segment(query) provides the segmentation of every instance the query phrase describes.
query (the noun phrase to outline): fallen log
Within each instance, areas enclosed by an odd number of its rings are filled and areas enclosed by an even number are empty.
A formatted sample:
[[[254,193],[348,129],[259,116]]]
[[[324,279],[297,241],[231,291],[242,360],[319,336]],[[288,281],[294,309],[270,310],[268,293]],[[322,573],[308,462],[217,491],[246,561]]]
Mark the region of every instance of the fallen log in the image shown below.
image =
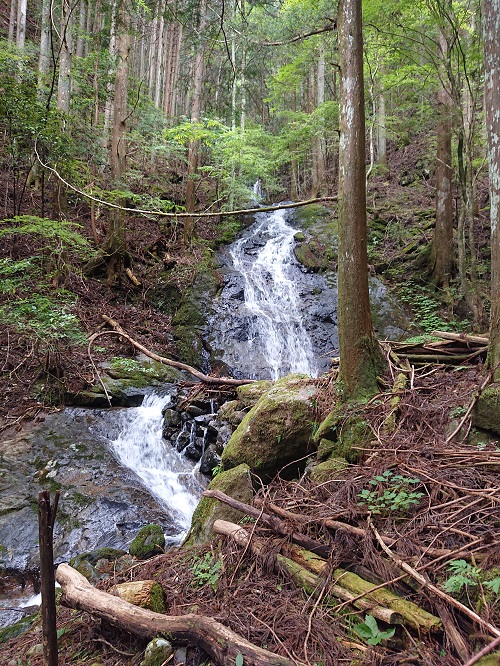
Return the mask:
[[[216,499],[260,521],[280,535],[289,537],[294,542],[312,552],[323,557],[328,557],[332,551],[332,546],[326,546],[301,533],[290,530],[288,526],[281,520],[262,511],[252,506],[239,501],[218,490],[205,490],[202,496],[206,497]]]
[[[368,612],[377,618],[391,624],[405,624],[419,631],[434,632],[441,629],[441,620],[412,602],[398,596],[389,590],[381,588],[363,579],[358,575],[337,567],[332,574],[334,582],[327,590],[334,596],[344,601],[350,602],[357,608]],[[288,575],[298,586],[303,588],[310,594],[318,593],[321,588],[322,579],[328,563],[314,554],[298,547],[289,545],[285,547],[288,556],[277,554],[277,564],[281,571]],[[217,519],[212,527],[216,533],[228,536],[241,546],[251,548],[254,553],[260,554],[263,546],[254,536],[251,540],[247,531],[238,525]],[[360,593],[365,594],[363,599],[357,598]]]
[[[61,602],[71,608],[87,611],[97,617],[104,619],[119,628],[144,638],[151,638],[159,634],[167,634],[172,641],[189,641],[201,646],[220,666],[234,666],[239,653],[243,658],[243,664],[251,666],[297,666],[298,663],[259,647],[246,640],[211,618],[194,614],[179,616],[167,616],[135,606],[119,598],[94,588],[85,577],[67,564],[60,564],[57,570],[56,578],[62,588],[63,596]]]
[[[448,340],[452,340],[462,342],[468,344],[475,344],[487,346],[489,342],[489,335],[480,336],[482,335],[470,335],[463,333],[455,333],[443,331],[436,330],[431,333],[432,336],[439,337]]]
[[[117,321],[105,315],[101,315],[103,320],[112,327],[113,330],[94,333],[89,339],[89,345],[101,336],[109,334],[119,335],[127,340],[137,349],[150,358],[168,366],[183,370],[194,376],[202,382],[211,385],[221,385],[238,386],[252,383],[256,380],[248,379],[237,380],[233,378],[209,376],[184,363],[171,360],[167,357],[163,357],[151,351],[128,335]]]

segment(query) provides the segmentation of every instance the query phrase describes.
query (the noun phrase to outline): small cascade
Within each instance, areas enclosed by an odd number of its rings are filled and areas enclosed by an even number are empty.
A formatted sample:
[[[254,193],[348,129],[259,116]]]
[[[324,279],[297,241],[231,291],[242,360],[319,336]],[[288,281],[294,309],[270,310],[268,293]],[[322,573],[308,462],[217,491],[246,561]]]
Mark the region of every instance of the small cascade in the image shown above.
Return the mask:
[[[121,417],[123,421],[118,437],[111,442],[112,449],[123,464],[135,472],[150,493],[154,495],[172,516],[181,531],[187,530],[202,489],[195,476],[192,464],[176,451],[174,447],[167,445],[162,438],[162,409],[171,402],[170,396],[160,396],[152,394],[146,396],[141,406],[136,408],[129,408]],[[195,432],[191,428],[191,437],[195,437]]]
[[[287,223],[287,211],[279,210],[271,213],[257,213],[254,225],[230,246],[229,252],[231,271],[229,289],[221,295],[214,320],[214,347],[224,350],[222,359],[237,373],[252,377],[276,379],[291,372],[296,372],[316,376],[319,369],[310,336],[307,330],[300,290],[301,269],[293,254],[295,229]]]

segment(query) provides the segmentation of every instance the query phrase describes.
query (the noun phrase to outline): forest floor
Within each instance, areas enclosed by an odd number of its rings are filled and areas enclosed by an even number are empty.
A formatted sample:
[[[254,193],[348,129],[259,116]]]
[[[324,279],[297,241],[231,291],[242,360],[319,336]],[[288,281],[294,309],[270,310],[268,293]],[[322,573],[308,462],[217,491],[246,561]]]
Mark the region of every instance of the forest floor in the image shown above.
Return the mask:
[[[500,443],[473,429],[468,419],[455,437],[449,436],[486,377],[480,364],[456,367],[428,366],[407,375],[406,387],[399,391],[400,403],[394,407],[393,383],[402,369],[390,365],[382,392],[359,411],[370,427],[370,438],[359,444],[358,459],[331,481],[315,485],[306,477],[293,481],[276,480],[257,495],[270,511],[289,511],[288,526],[306,534],[330,550],[324,573],[318,578],[318,588],[306,593],[277,568],[277,552],[287,543],[259,522],[244,521],[244,527],[263,540],[266,556],[256,556],[220,536],[207,546],[186,550],[174,549],[103,583],[105,588],[123,579],[156,578],[164,587],[168,614],[193,611],[216,619],[254,643],[307,666],[343,664],[394,664],[460,666],[492,639],[488,624],[500,625],[500,603],[497,586],[500,573],[500,551],[496,542],[500,521],[498,510]],[[46,240],[23,236],[14,245],[8,236],[0,237],[0,255],[20,261],[34,255],[42,257],[39,270],[24,275],[21,292],[2,291],[0,307],[35,293],[50,296],[63,290],[72,295],[66,312],[76,315],[84,338],[100,328],[103,313],[123,323],[130,335],[160,354],[173,355],[170,316],[152,305],[154,289],[167,257],[175,264],[181,287],[188,282],[194,266],[207,258],[207,249],[217,234],[216,219],[199,229],[207,241],[188,255],[177,246],[164,247],[157,223],[137,216],[130,226],[129,240],[140,288],[127,283],[110,286],[102,279],[82,277],[69,250],[65,258],[68,269],[49,267]],[[444,309],[426,285],[421,263],[432,234],[431,220],[434,195],[420,146],[413,144],[390,156],[392,173],[378,174],[370,182],[368,201],[370,217],[369,256],[375,271],[378,267],[398,295],[406,294],[416,332],[440,327],[471,328],[461,305]],[[24,333],[1,317],[0,344],[5,351],[0,377],[0,435],[47,413],[47,397],[57,406],[57,396],[68,390],[75,392],[96,381],[86,344],[72,339],[51,346],[27,321]],[[394,591],[441,618],[445,630],[423,633],[405,624],[393,626],[394,636],[383,635],[389,627],[379,620],[372,629],[372,646],[358,634],[370,609],[360,612],[338,601],[330,591],[342,565],[377,583],[386,583]],[[82,613],[58,606],[60,664],[139,666],[146,643]],[[39,619],[30,632],[1,646],[0,665],[41,666],[41,631]],[[485,285],[488,277],[487,218],[482,214],[486,193],[479,187],[477,225],[479,260]],[[412,566],[449,597],[442,599],[402,572],[398,559]],[[104,351],[94,351],[94,363],[124,354],[124,345],[110,338]],[[317,419],[330,409],[335,399],[332,374],[321,379],[325,395]],[[193,666],[213,663],[207,655],[190,645],[186,663]],[[75,217],[90,238],[88,213],[75,207]],[[482,626],[454,604],[452,598],[480,615]],[[208,564],[208,572],[218,562],[210,579],[200,573],[200,563]],[[385,499],[395,491],[400,500],[388,506]],[[345,524],[335,528],[326,526],[325,518]],[[407,256],[402,250],[414,242],[416,251]],[[391,554],[381,547],[384,538]]]

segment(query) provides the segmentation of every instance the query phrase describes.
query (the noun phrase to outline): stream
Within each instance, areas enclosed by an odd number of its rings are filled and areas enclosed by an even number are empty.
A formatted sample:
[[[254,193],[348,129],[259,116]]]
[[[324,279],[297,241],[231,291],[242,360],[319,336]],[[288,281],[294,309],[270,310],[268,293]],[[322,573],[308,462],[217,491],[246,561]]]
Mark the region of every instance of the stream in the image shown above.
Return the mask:
[[[189,432],[180,415],[169,436],[169,442],[162,438],[163,410],[175,404],[179,389],[171,383],[158,389],[146,391],[140,407],[105,409],[68,408],[46,417],[43,423],[0,445],[0,627],[19,619],[19,611],[1,611],[2,606],[29,604],[36,590],[38,563],[38,529],[36,499],[41,486],[63,489],[54,535],[55,562],[69,561],[73,555],[107,546],[126,550],[142,525],[155,522],[163,527],[168,545],[179,544],[189,528],[192,515],[207,480],[189,457],[189,449],[197,445],[204,450],[209,421],[193,424]],[[317,376],[329,368],[331,356],[338,356],[336,274],[309,273],[296,259],[293,252],[297,230],[292,213],[282,210],[256,214],[254,223],[220,254],[224,287],[210,310],[206,335],[214,357],[220,359],[234,376],[273,380],[292,372]],[[380,282],[371,280],[372,304],[377,313],[378,333],[394,335],[401,329],[394,328],[395,310]],[[178,453],[181,438],[186,446],[184,453]],[[20,580],[26,585],[22,595],[19,589]]]

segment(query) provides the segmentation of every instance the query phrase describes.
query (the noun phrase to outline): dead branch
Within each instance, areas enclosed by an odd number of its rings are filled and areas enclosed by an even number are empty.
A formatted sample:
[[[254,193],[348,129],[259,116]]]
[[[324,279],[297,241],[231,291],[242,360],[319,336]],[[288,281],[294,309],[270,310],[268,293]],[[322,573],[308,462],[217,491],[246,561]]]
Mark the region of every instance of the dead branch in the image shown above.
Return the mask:
[[[145,638],[150,638],[160,633],[168,634],[174,641],[191,641],[200,646],[221,666],[234,666],[237,655],[242,654],[245,663],[254,666],[297,666],[298,663],[270,652],[251,643],[211,618],[192,614],[181,616],[167,616],[135,606],[119,598],[94,588],[85,577],[67,564],[61,564],[57,570],[56,578],[63,590],[63,603],[71,608],[83,610],[103,619],[124,630]]]
[[[114,329],[111,331],[103,331],[93,334],[89,339],[89,346],[98,338],[106,334],[113,334],[121,336],[130,342],[134,347],[142,352],[149,357],[165,365],[186,371],[204,383],[211,385],[226,385],[237,386],[252,383],[256,380],[246,379],[238,380],[233,378],[209,376],[184,363],[175,361],[157,354],[148,349],[128,335],[117,321],[105,315],[101,317]]]
[[[410,575],[425,588],[457,609],[478,624],[485,630],[496,638],[500,636],[500,629],[483,619],[476,613],[428,581],[424,576],[398,557],[384,542],[371,520],[369,523],[381,547],[384,551],[396,564],[400,568]]]
[[[218,490],[205,490],[202,496],[206,497],[216,499],[262,522],[280,535],[289,537],[295,543],[320,556],[327,557],[330,555],[332,548],[324,545],[299,532],[292,531],[279,519],[261,511],[252,506],[248,505],[233,498]]]

